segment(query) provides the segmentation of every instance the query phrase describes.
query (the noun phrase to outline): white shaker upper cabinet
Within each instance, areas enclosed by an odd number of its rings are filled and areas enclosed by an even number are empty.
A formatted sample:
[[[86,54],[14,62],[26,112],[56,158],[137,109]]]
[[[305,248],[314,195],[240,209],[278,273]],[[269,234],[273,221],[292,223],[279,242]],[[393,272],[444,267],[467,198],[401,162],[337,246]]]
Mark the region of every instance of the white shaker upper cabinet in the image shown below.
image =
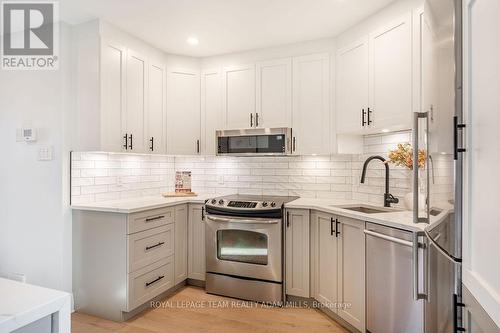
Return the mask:
[[[330,153],[330,57],[328,53],[322,53],[293,58],[293,130],[292,147],[295,154],[321,154]]]
[[[256,103],[255,126],[264,128],[283,127],[290,127],[292,122],[292,62],[291,58],[282,59],[259,62],[256,65]]]
[[[149,66],[148,109],[147,126],[148,152],[161,154],[166,152],[166,70],[164,65],[158,63],[150,62]]]
[[[368,38],[364,38],[356,42],[339,50],[337,54],[337,107],[336,111],[337,123],[337,134],[350,133],[360,133],[367,124],[367,115],[369,104],[369,85],[368,81],[369,75],[369,57]]]
[[[128,151],[137,152],[147,152],[146,133],[146,121],[147,99],[146,91],[147,85],[147,75],[148,67],[146,57],[129,49],[127,53],[126,76],[126,96],[125,131],[128,136]]]
[[[224,68],[223,73],[223,96],[225,123],[225,129],[241,129],[255,127],[255,64],[244,65]]]
[[[101,99],[100,103],[101,115],[101,148],[105,151],[119,152],[126,149],[124,147],[125,141],[125,121],[123,117],[125,105],[125,79],[126,51],[125,47],[118,45],[107,40],[102,40],[101,45],[101,71],[100,75],[101,85]]]
[[[217,147],[215,134],[216,130],[223,128],[222,103],[222,92],[221,71],[216,69],[214,70],[204,70],[201,74],[201,112],[202,122],[202,153],[209,155],[215,155]]]
[[[188,155],[199,154],[201,150],[200,133],[200,90],[199,71],[184,69],[171,69],[167,71],[167,154],[186,154]]]
[[[412,27],[411,12],[398,19],[373,32],[369,35],[370,51],[369,63],[370,73],[369,79],[370,89],[370,108],[367,117],[370,127],[377,130],[382,129],[411,129],[412,117]]]

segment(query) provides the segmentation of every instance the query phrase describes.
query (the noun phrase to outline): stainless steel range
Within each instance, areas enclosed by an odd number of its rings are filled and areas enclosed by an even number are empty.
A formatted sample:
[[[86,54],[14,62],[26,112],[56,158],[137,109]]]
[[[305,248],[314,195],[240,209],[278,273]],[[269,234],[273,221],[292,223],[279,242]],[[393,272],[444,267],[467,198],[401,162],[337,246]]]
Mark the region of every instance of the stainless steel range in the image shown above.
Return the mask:
[[[283,277],[284,267],[284,234],[283,230],[284,204],[296,199],[296,197],[270,197],[243,195],[234,195],[207,200],[205,205],[206,219],[206,291],[210,293],[260,302],[282,302],[284,298]]]

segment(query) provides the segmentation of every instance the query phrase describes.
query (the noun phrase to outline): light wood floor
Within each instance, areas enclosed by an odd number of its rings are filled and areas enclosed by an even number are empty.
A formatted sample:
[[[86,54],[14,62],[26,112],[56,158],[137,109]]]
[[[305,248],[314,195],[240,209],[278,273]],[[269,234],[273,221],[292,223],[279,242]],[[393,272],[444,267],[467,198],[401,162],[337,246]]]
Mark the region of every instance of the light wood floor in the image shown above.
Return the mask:
[[[148,310],[124,323],[118,323],[75,312],[72,316],[72,333],[107,333],[111,332],[126,333],[182,333],[199,332],[222,333],[237,333],[241,332],[256,333],[264,332],[289,333],[297,332],[320,333],[343,333],[347,331],[320,311],[314,309],[300,308],[265,308],[261,306],[243,308],[240,303],[231,307],[232,302],[238,302],[232,299],[206,294],[203,289],[192,287],[186,287],[166,300],[167,307],[162,307]],[[205,306],[188,306],[201,303]]]

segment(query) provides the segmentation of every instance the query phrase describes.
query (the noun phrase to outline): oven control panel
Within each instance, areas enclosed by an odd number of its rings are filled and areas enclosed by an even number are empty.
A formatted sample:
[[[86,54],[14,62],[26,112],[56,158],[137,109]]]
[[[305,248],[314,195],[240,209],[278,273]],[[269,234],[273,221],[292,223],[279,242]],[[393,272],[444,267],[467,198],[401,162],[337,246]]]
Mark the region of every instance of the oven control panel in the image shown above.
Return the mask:
[[[227,207],[244,208],[253,208],[257,207],[257,202],[236,201],[229,201],[227,205]]]
[[[249,200],[236,200],[225,198],[214,198],[206,201],[206,205],[216,208],[223,208],[239,210],[267,210],[278,209],[282,207],[282,203],[278,203],[273,200],[255,200],[257,201]]]

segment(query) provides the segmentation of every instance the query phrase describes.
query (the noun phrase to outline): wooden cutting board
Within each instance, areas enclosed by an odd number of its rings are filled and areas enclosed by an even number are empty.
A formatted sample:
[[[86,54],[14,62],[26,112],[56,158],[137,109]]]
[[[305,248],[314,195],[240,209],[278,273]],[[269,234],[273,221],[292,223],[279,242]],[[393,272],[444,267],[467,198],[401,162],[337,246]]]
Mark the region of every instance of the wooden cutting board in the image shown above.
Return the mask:
[[[193,192],[171,192],[169,193],[162,193],[162,196],[167,198],[170,197],[196,197],[197,195],[197,193]]]

